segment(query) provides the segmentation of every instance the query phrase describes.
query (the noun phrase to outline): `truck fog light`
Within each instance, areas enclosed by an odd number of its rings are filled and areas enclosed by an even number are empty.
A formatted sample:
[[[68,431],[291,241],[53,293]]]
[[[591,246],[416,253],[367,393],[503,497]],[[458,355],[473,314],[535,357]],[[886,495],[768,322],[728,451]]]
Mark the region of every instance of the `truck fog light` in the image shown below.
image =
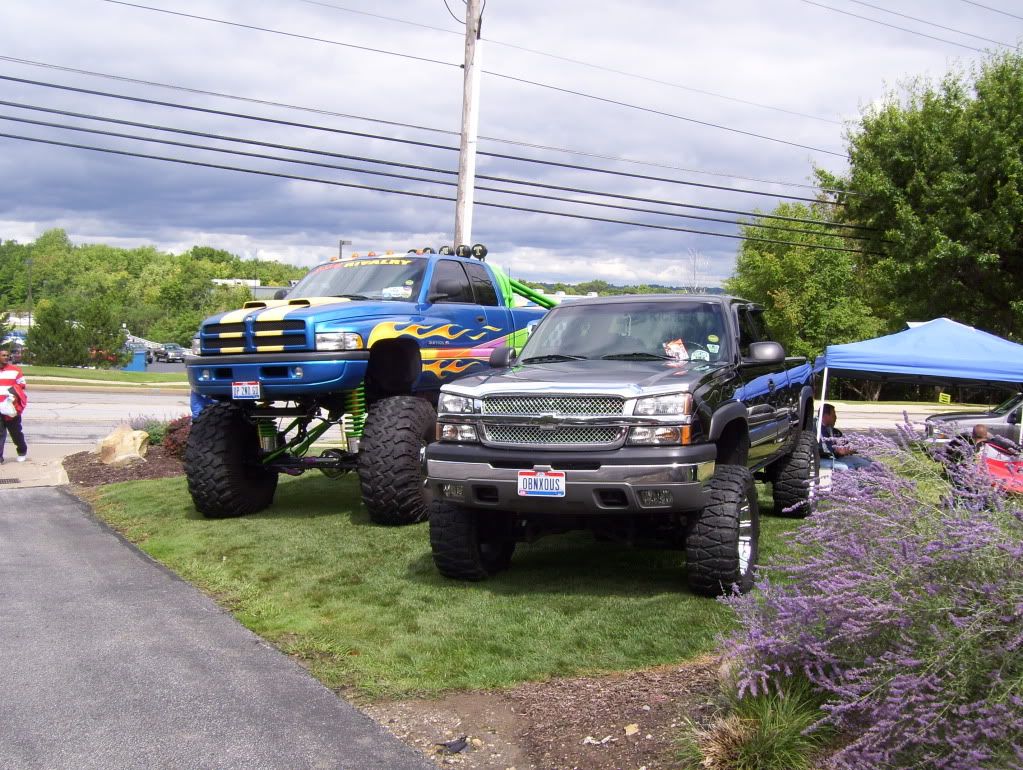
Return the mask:
[[[442,441],[463,442],[473,443],[478,442],[478,437],[475,426],[466,424],[444,423],[438,423],[437,428],[437,438]]]
[[[293,372],[293,377],[300,379],[304,377],[304,369],[300,366],[295,366]]]
[[[663,507],[671,505],[672,501],[672,495],[669,489],[647,489],[643,490],[639,490],[638,494],[641,505],[645,507]]]
[[[205,380],[211,380],[211,372],[207,369],[203,369],[201,372],[200,379]]]
[[[464,497],[464,484],[448,483],[442,483],[440,486],[442,496],[447,499],[453,499],[462,500]]]

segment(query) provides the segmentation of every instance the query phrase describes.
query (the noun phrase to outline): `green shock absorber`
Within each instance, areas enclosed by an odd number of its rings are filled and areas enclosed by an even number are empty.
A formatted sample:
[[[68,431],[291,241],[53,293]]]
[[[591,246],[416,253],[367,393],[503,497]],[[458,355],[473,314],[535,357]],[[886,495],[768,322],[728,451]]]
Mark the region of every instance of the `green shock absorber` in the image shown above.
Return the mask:
[[[264,453],[273,452],[277,447],[278,439],[276,422],[271,418],[259,418],[257,425],[257,430],[260,442],[260,446]]]
[[[350,451],[357,451],[357,447],[363,433],[363,429],[366,418],[366,400],[364,384],[360,384],[357,388],[347,392],[345,398],[345,409],[346,415],[344,423],[344,432]]]

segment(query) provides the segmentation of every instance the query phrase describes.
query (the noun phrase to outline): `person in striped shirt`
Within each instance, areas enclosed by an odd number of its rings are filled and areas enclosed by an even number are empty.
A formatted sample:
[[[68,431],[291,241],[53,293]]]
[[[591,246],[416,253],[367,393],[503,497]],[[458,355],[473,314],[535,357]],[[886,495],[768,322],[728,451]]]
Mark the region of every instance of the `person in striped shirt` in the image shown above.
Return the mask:
[[[4,462],[3,454],[7,436],[9,432],[16,448],[18,462],[24,462],[27,457],[27,446],[22,427],[22,414],[28,402],[25,379],[22,370],[10,362],[10,351],[0,348],[0,463]]]

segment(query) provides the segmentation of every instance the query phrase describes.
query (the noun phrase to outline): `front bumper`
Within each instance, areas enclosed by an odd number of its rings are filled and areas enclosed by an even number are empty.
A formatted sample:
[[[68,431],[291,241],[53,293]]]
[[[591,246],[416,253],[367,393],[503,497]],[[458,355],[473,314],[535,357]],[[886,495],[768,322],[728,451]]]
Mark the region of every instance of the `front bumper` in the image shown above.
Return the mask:
[[[310,352],[297,353],[188,356],[185,363],[191,388],[205,396],[231,396],[233,382],[260,381],[265,400],[289,400],[298,396],[331,392],[355,388],[363,381],[368,364],[369,351],[329,352]]]
[[[543,452],[516,450],[495,450],[478,445],[433,443],[426,450],[427,482],[437,498],[474,508],[488,508],[525,514],[643,514],[700,510],[706,505],[705,483],[714,473],[716,450],[712,444],[681,447],[629,447],[603,452]],[[566,480],[564,497],[525,497],[518,494],[518,470],[564,470]],[[639,493],[645,490],[656,490],[668,495],[671,501],[652,505],[642,502]]]

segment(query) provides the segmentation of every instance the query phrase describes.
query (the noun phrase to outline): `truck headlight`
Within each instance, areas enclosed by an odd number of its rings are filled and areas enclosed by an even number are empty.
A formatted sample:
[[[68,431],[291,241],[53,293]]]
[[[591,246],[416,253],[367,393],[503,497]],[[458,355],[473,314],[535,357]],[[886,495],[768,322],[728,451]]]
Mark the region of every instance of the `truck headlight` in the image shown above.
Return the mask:
[[[474,425],[461,423],[437,423],[437,440],[442,441],[468,443],[478,443],[478,435]]]
[[[639,399],[635,404],[634,414],[642,416],[670,416],[691,414],[692,396],[688,393],[679,393]]]
[[[196,337],[191,340],[191,353],[196,356],[199,356],[201,353],[201,343],[199,338]]]
[[[363,348],[363,342],[362,338],[359,334],[351,332],[318,332],[315,336],[315,348],[319,351],[333,351],[358,350]]]
[[[474,412],[474,403],[472,398],[467,397],[455,394],[442,392],[439,397],[438,402],[438,413],[471,414]]]
[[[631,445],[669,445],[690,444],[691,426],[643,426],[633,427],[630,431],[627,443]]]

